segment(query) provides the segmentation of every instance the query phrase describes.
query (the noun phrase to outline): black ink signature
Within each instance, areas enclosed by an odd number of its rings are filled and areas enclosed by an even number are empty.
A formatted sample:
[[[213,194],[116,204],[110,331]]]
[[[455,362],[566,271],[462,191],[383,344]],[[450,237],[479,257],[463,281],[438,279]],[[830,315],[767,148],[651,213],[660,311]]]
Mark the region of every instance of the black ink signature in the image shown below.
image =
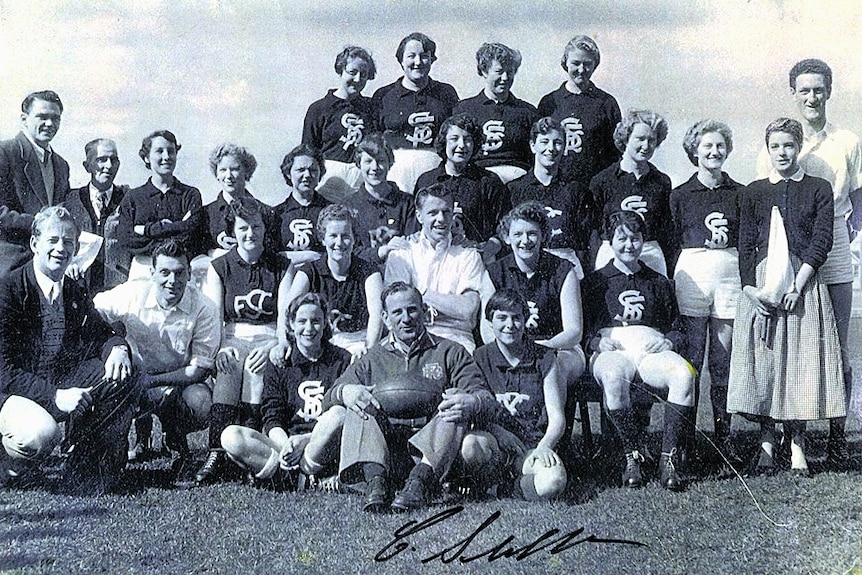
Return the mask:
[[[593,534],[585,535],[583,527],[561,534],[561,529],[553,528],[537,537],[531,542],[522,546],[513,545],[514,535],[509,535],[498,543],[480,552],[468,555],[467,550],[480,534],[501,516],[502,512],[498,510],[489,515],[473,532],[450,546],[421,559],[423,564],[439,559],[442,563],[447,564],[457,560],[461,563],[468,563],[486,557],[489,563],[502,558],[520,561],[546,549],[551,556],[584,543],[609,544],[618,544],[647,547],[647,544],[635,541],[619,539],[600,538]],[[464,506],[456,506],[440,512],[421,522],[413,520],[407,522],[393,532],[394,538],[381,549],[374,557],[375,561],[385,562],[407,550],[416,551],[416,547],[408,540],[410,536],[444,522],[464,511]]]

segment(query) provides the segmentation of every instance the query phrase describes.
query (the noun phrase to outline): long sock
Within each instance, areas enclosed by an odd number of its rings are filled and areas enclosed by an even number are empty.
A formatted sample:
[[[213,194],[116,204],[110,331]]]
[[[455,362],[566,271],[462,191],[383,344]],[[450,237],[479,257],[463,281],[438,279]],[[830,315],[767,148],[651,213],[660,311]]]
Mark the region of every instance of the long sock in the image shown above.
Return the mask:
[[[687,422],[691,419],[692,409],[691,407],[666,402],[664,412],[664,429],[662,441],[662,453],[669,453],[678,448],[680,440],[687,426]]]
[[[731,425],[731,415],[727,413],[726,409],[728,388],[723,386],[715,386],[713,385],[710,390],[710,397],[712,405],[713,420],[714,426],[716,443],[720,443],[729,437]]]
[[[846,441],[845,434],[846,417],[842,417],[838,418],[829,419],[829,441]]]
[[[420,480],[424,485],[428,485],[434,478],[434,471],[432,467],[426,463],[420,462],[414,466],[409,475],[409,478]]]
[[[211,449],[216,449],[221,447],[221,434],[224,429],[235,422],[238,410],[237,406],[219,403],[212,404],[210,412],[209,439],[209,443],[208,447]]]
[[[152,448],[152,440],[153,416],[149,414],[136,418],[135,421],[135,426],[137,442],[141,444],[148,449]]]
[[[242,426],[257,430],[261,429],[261,404],[253,404],[245,402],[241,402],[239,406],[239,422]]]
[[[624,452],[628,453],[640,449],[638,429],[632,408],[625,408],[616,410],[607,410],[608,417],[616,428],[620,437]]]

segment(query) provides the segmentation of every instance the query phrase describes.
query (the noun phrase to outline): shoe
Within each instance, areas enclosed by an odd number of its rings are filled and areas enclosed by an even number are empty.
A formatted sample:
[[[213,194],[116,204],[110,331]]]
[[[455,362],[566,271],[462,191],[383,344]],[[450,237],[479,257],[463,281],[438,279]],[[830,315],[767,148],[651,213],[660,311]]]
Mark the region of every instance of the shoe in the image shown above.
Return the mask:
[[[807,466],[805,467],[795,468],[791,468],[791,472],[793,477],[800,478],[809,478],[813,476],[809,468]]]
[[[128,455],[127,459],[129,463],[134,463],[144,461],[143,457],[146,451],[144,446],[141,442],[137,442],[135,445],[128,450]]]
[[[425,485],[421,479],[408,477],[404,487],[395,497],[390,507],[396,512],[405,512],[419,509],[427,505],[427,498]]]
[[[660,472],[660,483],[663,488],[673,491],[680,491],[683,487],[683,482],[676,469],[675,461],[676,457],[676,451],[675,449],[668,453],[662,452],[659,464]]]
[[[373,513],[380,513],[386,510],[386,499],[387,495],[386,478],[384,475],[373,476],[368,482],[365,503],[363,507],[363,511]]]
[[[644,456],[637,450],[625,454],[626,460],[626,465],[622,475],[622,480],[623,486],[630,488],[640,488],[643,484],[643,478],[641,470],[641,465],[644,461]]]
[[[196,473],[195,480],[197,484],[210,484],[214,483],[220,479],[221,472],[226,462],[226,457],[224,449],[211,449],[203,465]]]
[[[832,471],[839,472],[847,471],[849,468],[849,454],[846,440],[844,438],[836,439],[830,437],[828,441],[827,448],[826,467]]]
[[[296,491],[299,483],[299,475],[301,475],[298,469],[286,470],[278,467],[270,478],[258,478],[250,470],[247,475],[255,488],[279,493]]]
[[[749,466],[749,468],[746,475],[751,476],[773,475],[775,471],[775,464],[772,456],[767,453],[761,446]]]
[[[174,474],[173,486],[179,489],[187,489],[195,486],[195,478],[196,466],[194,461],[189,454],[181,455],[175,459],[171,465],[171,468]]]

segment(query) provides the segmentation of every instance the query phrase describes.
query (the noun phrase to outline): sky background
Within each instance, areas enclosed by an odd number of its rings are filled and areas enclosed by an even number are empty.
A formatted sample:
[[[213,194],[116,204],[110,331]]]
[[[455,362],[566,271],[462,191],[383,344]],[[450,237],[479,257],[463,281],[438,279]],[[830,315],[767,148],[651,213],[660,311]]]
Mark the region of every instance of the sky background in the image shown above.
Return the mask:
[[[57,90],[65,105],[61,129],[52,145],[72,165],[72,186],[83,185],[88,179],[81,166],[84,143],[97,136],[117,139],[122,162],[117,182],[140,186],[148,175],[137,153],[143,135],[161,127],[176,132],[181,145],[177,177],[201,190],[206,203],[219,191],[207,163],[208,152],[221,140],[248,146],[260,162],[249,188],[263,200],[276,205],[288,193],[278,168],[283,155],[299,142],[306,108],[338,84],[332,62],[343,46],[354,43],[372,51],[379,73],[364,91],[366,95],[401,76],[394,54],[400,38],[413,31],[424,31],[439,44],[432,77],[454,85],[462,98],[477,94],[483,87],[475,69],[475,50],[485,41],[499,41],[522,51],[523,63],[512,92],[533,104],[566,79],[558,61],[568,40],[581,32],[596,38],[603,57],[592,81],[616,97],[622,109],[648,107],[667,117],[671,132],[652,160],[679,185],[694,171],[680,145],[686,129],[698,119],[714,116],[733,127],[735,149],[725,167],[737,181],[751,181],[766,124],[780,115],[795,115],[787,84],[787,72],[794,62],[805,57],[821,57],[833,67],[835,79],[828,112],[831,121],[862,134],[862,5],[853,0],[831,2],[760,0],[622,2],[607,0],[577,1],[373,1],[340,0],[248,1],[49,2],[38,0],[0,0],[0,138],[12,137],[20,128],[20,103],[27,92],[43,89]]]

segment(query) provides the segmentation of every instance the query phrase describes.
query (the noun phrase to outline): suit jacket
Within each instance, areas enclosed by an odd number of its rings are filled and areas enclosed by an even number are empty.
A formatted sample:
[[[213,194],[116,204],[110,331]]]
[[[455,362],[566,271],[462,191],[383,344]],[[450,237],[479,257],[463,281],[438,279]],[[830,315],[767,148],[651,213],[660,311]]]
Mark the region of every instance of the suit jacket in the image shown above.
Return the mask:
[[[69,416],[59,410],[55,403],[56,390],[60,387],[74,386],[74,382],[63,382],[37,375],[42,347],[41,299],[32,261],[0,279],[0,374],[0,407],[9,395],[23,396],[34,401],[47,410],[58,421]],[[127,345],[98,314],[84,285],[66,278],[63,285],[63,295],[65,322],[62,350],[56,360],[54,372],[58,375],[71,373],[84,360],[100,357],[105,361],[114,345]]]
[[[0,205],[8,208],[8,213],[0,217],[0,275],[6,275],[6,272],[27,260],[30,253],[28,247],[33,216],[44,207],[63,203],[69,194],[69,164],[55,152],[51,154],[54,176],[53,202],[49,203],[39,163],[39,159],[31,143],[23,133],[19,132],[12,140],[0,141]]]
[[[94,207],[91,203],[89,185],[72,190],[65,205],[69,209],[81,230],[96,234],[104,238],[104,242],[97,258],[87,274],[89,288],[92,294],[126,281],[123,274],[127,275],[129,255],[117,244],[116,231],[118,220],[118,207],[129,187],[114,185],[109,203],[101,218],[97,218]]]

